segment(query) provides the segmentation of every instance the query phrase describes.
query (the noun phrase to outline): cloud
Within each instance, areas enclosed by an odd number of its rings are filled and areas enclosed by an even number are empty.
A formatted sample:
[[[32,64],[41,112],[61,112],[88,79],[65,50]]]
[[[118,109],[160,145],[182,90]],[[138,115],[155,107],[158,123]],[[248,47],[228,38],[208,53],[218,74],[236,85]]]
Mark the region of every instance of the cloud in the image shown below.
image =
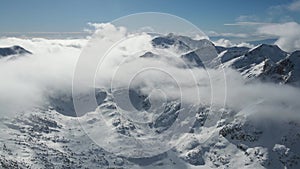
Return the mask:
[[[93,33],[97,35],[98,38],[112,37],[115,36],[122,36],[126,34],[127,32],[126,28],[124,27],[116,27],[110,23],[88,23],[88,25],[94,28]]]
[[[241,15],[235,19],[237,20],[235,21],[240,22],[246,22],[253,21],[251,22],[256,22],[260,19],[256,16],[254,15]]]
[[[183,97],[188,104],[209,104],[213,98],[213,105],[222,107],[226,100],[226,106],[237,111],[240,111],[252,105],[255,109],[255,113],[259,115],[267,114],[267,117],[278,118],[282,116],[282,105],[288,105],[288,111],[285,111],[286,118],[291,118],[298,117],[297,113],[300,108],[296,99],[300,97],[300,93],[299,89],[288,86],[281,86],[274,84],[257,82],[253,83],[249,83],[237,71],[230,69],[225,69],[226,82],[224,79],[224,72],[221,70],[194,68],[195,69],[182,69],[182,60],[177,56],[164,51],[166,49],[154,49],[149,45],[151,38],[145,35],[142,35],[129,40],[115,46],[116,51],[112,51],[107,57],[107,62],[109,66],[103,68],[102,74],[97,74],[97,84],[105,86],[102,79],[111,79],[110,76],[114,76],[114,85],[119,88],[131,86],[136,89],[141,89],[143,93],[147,95],[154,89],[158,89],[164,93],[164,97],[175,99]],[[162,57],[146,58],[139,58],[140,54],[140,49],[145,50],[150,50],[154,53],[158,54]],[[197,90],[200,94],[201,102],[197,101]],[[159,71],[151,69],[144,69],[151,67],[159,67]],[[233,45],[230,41],[222,40],[229,45]],[[137,39],[139,43],[132,45]],[[119,50],[122,49],[127,49],[130,45],[130,50]],[[227,96],[224,89],[227,88]],[[116,72],[116,74],[108,72]]]
[[[271,6],[270,9],[275,12],[275,10],[279,12],[289,11],[290,12],[299,12],[300,10],[300,0],[295,0],[292,2],[287,4],[283,4],[274,6]]]
[[[300,25],[296,22],[284,22],[280,23],[258,22],[235,22],[237,23],[225,24],[223,25],[232,26],[241,26],[244,28],[248,28],[245,30],[250,31],[252,30],[252,33],[245,34],[244,38],[253,39],[275,39],[273,38],[279,39],[274,43],[283,49],[284,50],[289,52],[300,49]],[[235,38],[236,37],[243,37],[244,33],[240,34],[236,34]],[[211,35],[215,36],[219,35],[223,35],[212,32]],[[231,35],[231,33],[228,33],[227,35]],[[223,37],[226,37],[226,34],[224,34],[225,36]],[[229,45],[228,41],[226,43]],[[220,39],[219,44],[221,41]],[[225,41],[222,42],[225,43]]]
[[[110,24],[97,24],[96,38],[102,39],[104,43],[108,43],[116,36],[127,39],[120,43],[109,53],[96,75],[96,84],[100,87],[110,87],[111,78],[115,77],[114,85],[118,87],[123,87],[128,88],[128,79],[132,82],[132,87],[139,88],[145,93],[149,93],[154,89],[158,88],[165,93],[165,96],[172,98],[179,98],[183,96],[186,102],[192,104],[209,104],[211,99],[213,99],[213,104],[222,108],[226,100],[226,106],[238,111],[242,110],[246,107],[255,106],[259,113],[270,112],[270,117],[275,118],[277,114],[283,113],[277,110],[282,110],[283,105],[288,107],[284,113],[289,113],[291,117],[298,113],[299,108],[298,99],[300,95],[299,89],[287,86],[280,86],[272,84],[258,83],[249,83],[236,71],[229,69],[225,69],[226,81],[224,79],[224,72],[220,70],[209,69],[205,70],[200,68],[186,69],[182,67],[183,62],[176,51],[167,49],[154,49],[151,45],[151,36],[142,33],[131,35],[126,32],[126,28],[118,28]],[[14,60],[0,60],[0,76],[1,80],[0,89],[0,105],[1,115],[5,115],[24,110],[24,109],[43,104],[46,100],[46,96],[51,95],[71,92],[73,73],[76,63],[81,52],[82,47],[86,45],[89,39],[40,39],[1,38],[0,41],[0,46],[20,45],[34,53],[33,55],[19,58]],[[161,57],[147,58],[139,58],[139,56],[149,50]],[[140,71],[149,66],[158,67],[163,71]],[[91,60],[87,63],[86,68],[90,68],[95,60]],[[199,91],[201,100],[200,103],[197,99],[195,91]],[[223,43],[233,45],[230,41],[223,40]],[[261,104],[265,105],[262,110],[257,104]],[[98,44],[98,50],[104,44]],[[140,74],[135,74],[136,72],[142,72]],[[176,86],[180,86],[180,91]]]
[[[289,9],[291,11],[300,11],[300,0],[298,0],[291,3],[292,4],[287,5],[287,9]]]
[[[208,31],[207,34],[209,37],[232,37],[241,38],[245,38],[249,37],[249,35],[245,33],[228,33],[230,32],[224,33],[220,33],[213,31]]]
[[[268,19],[268,20],[272,20],[274,22],[289,22],[294,21],[293,17],[290,17],[295,13],[296,13],[300,11],[300,0],[295,0],[289,3],[281,4],[273,6],[271,6],[267,9]]]
[[[248,22],[250,21],[246,22],[244,21],[242,22],[230,23],[226,23],[223,25],[228,26],[252,26],[265,25],[270,23],[262,22]]]
[[[227,39],[220,39],[216,41],[213,41],[214,44],[218,46],[229,47],[233,47],[235,46],[240,47],[244,47],[253,48],[254,46],[254,45],[244,42],[238,43],[234,43]]]
[[[231,32],[224,33],[220,33],[213,31],[208,31],[207,34],[210,38],[218,39],[219,40],[214,40],[213,43],[218,46],[229,47],[237,46],[240,47],[247,47],[251,48],[254,47],[254,46],[248,43],[242,41],[248,40],[252,35],[245,33],[229,33]],[[232,42],[233,39],[236,42]]]
[[[163,95],[157,97],[162,97],[153,99],[164,100],[165,97],[169,99],[180,99],[184,104],[196,105],[200,104],[209,105],[212,100],[212,105],[220,108],[224,106],[238,112],[253,106],[253,111],[257,113],[257,117],[264,116],[267,118],[299,119],[298,111],[300,107],[297,100],[300,96],[300,90],[289,86],[280,86],[275,84],[255,82],[257,83],[249,83],[237,71],[230,69],[225,69],[226,82],[224,78],[224,72],[220,70],[195,68],[193,69],[184,69],[178,65],[182,62],[176,58],[147,58],[139,59],[137,54],[134,59],[130,58],[130,61],[126,61],[122,64],[111,65],[111,71],[118,69],[113,82],[114,86],[118,88],[122,88],[130,86],[136,89],[140,89],[144,95],[149,95],[154,89],[162,91]],[[103,79],[111,79],[104,76],[113,76],[105,73],[97,76],[99,85]],[[145,69],[145,68],[155,67],[160,69]],[[289,108],[283,111],[282,105]],[[283,112],[286,117],[281,117]]]
[[[146,96],[155,89],[164,93],[162,96],[172,99],[176,99],[181,98],[184,103],[189,104],[210,104],[212,100],[213,106],[222,107],[226,101],[226,106],[236,111],[240,111],[249,106],[255,107],[256,112],[263,114],[268,112],[270,116],[279,116],[282,112],[278,111],[282,105],[288,105],[289,109],[286,113],[288,118],[297,116],[299,106],[296,99],[300,96],[300,90],[289,86],[281,86],[274,84],[255,82],[257,83],[249,83],[236,70],[228,69],[224,69],[226,78],[226,81],[222,70],[196,68],[190,69],[183,69],[180,65],[184,64],[178,56],[169,56],[161,50],[155,50],[156,53],[161,52],[160,57],[148,58],[139,58],[140,54],[136,52],[140,49],[132,47],[131,52],[123,51],[113,52],[107,56],[107,63],[111,64],[107,67],[102,68],[102,73],[97,74],[96,83],[102,87],[106,87],[112,84],[103,84],[104,79],[108,80],[114,77],[113,86],[117,88],[122,88],[130,86],[136,89],[140,89]],[[130,41],[125,42],[120,46],[131,44]],[[197,100],[198,96],[197,90],[199,95],[201,101]],[[143,41],[145,45],[149,41]],[[152,50],[147,47],[143,49]],[[144,39],[144,38],[140,38],[141,42]],[[159,69],[150,69],[154,67]],[[155,98],[159,100],[164,98]],[[268,109],[261,112],[259,112],[264,109]]]
[[[83,38],[90,35],[88,32],[84,31],[80,32],[0,32],[0,37],[12,37],[27,38],[38,38],[36,37],[43,38],[53,38],[51,39],[58,38]]]
[[[300,26],[298,23],[294,22],[289,22],[285,23],[277,23],[265,25],[258,28],[258,33],[265,35],[273,36],[274,37],[278,37],[278,40],[274,43],[277,45],[283,49],[283,50],[290,51],[299,50],[300,48]]]
[[[56,93],[70,93],[73,70],[77,59],[80,53],[82,46],[86,43],[86,39],[49,39],[35,38],[31,39],[9,38],[2,38],[0,41],[0,46],[2,47],[15,45],[19,45],[32,52],[34,54],[20,57],[16,59],[9,60],[3,59],[0,60],[0,77],[1,81],[0,88],[0,110],[2,115],[12,115],[17,112],[25,110],[34,106],[45,104],[47,100],[46,97]]]
[[[260,18],[255,15],[242,15],[236,18],[236,23],[225,23],[224,26],[229,26],[238,27],[238,29],[242,29],[249,34],[248,39],[256,40],[273,39],[278,38],[275,44],[279,46],[286,51],[290,51],[299,50],[299,41],[297,37],[299,37],[299,23],[295,22],[292,16],[293,12],[300,12],[300,0],[296,0],[288,3],[268,7],[266,15],[262,18]]]

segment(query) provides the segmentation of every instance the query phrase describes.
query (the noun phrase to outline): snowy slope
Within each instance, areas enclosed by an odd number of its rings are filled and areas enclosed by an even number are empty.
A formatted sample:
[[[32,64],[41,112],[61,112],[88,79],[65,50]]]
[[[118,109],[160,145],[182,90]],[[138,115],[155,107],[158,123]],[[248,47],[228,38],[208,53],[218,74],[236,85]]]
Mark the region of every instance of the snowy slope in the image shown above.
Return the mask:
[[[231,47],[227,48],[218,46],[216,46],[216,49],[218,53],[218,57],[216,58],[212,61],[212,65],[217,66],[219,66],[219,63],[224,63],[233,59],[237,57],[239,57],[247,53],[249,49],[250,48],[244,47]]]
[[[275,64],[270,64],[272,63],[267,62],[264,67],[264,72],[258,77],[260,78],[267,81],[271,81],[279,83],[286,83],[294,85],[299,86],[300,78],[299,80],[300,74],[300,67],[299,69],[300,63],[300,55],[299,51],[295,51],[287,57],[281,60]]]
[[[256,47],[252,49],[251,49],[244,54],[240,56],[227,61],[224,65],[227,67],[231,67],[240,71],[242,75],[249,78],[253,77],[257,77],[263,70],[263,66],[268,62],[271,64],[274,64],[287,56],[287,53],[281,50],[278,46],[274,45],[260,45]]]
[[[263,81],[286,84],[299,85],[299,72],[300,74],[299,65],[299,50],[292,53],[288,53],[281,50],[278,46],[274,45],[260,45],[252,49],[242,48],[237,47],[225,49],[219,48],[219,54],[217,58],[213,60],[212,65],[216,67],[230,67],[235,69],[239,71],[245,78],[254,79],[258,79]],[[217,64],[221,62],[223,64]]]
[[[96,145],[86,134],[80,125],[93,126],[99,127],[98,123],[102,123],[98,113],[103,113],[110,126],[114,129],[112,135],[124,135],[127,137],[136,137],[137,132],[144,131],[137,123],[129,121],[116,112],[113,101],[108,101],[103,102],[95,113],[89,113],[79,118],[66,116],[52,109],[44,109],[38,108],[34,110],[21,113],[13,119],[1,119],[1,136],[0,147],[2,148],[0,160],[2,167],[9,168],[57,168],[107,168],[111,167],[132,168],[231,168],[270,168],[277,169],[287,166],[290,168],[299,168],[300,153],[300,125],[297,121],[289,120],[278,121],[270,119],[266,120],[262,118],[257,122],[256,115],[247,110],[243,110],[238,112],[228,109],[212,109],[205,106],[199,107],[195,117],[196,121],[191,131],[181,138],[180,144],[167,152],[148,158],[135,158],[116,155]],[[217,120],[210,115],[222,114],[221,118]],[[110,140],[111,144],[119,141],[117,139]]]

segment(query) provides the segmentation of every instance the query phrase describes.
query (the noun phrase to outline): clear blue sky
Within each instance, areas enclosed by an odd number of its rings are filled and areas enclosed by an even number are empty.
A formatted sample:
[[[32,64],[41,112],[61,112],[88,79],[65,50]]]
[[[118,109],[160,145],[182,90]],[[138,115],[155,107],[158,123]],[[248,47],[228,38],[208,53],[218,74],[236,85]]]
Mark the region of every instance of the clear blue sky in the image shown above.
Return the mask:
[[[209,0],[207,1],[193,0],[107,0],[29,0],[2,0],[0,7],[0,32],[63,32],[82,31],[88,22],[107,22],[122,16],[139,12],[161,12],[173,14],[186,19],[193,23],[203,30],[207,31],[212,30],[219,32],[225,32],[235,28],[223,24],[241,21],[272,22],[295,21],[299,23],[300,19],[299,12],[278,12],[284,8],[277,9],[278,5],[281,7],[292,3],[294,0],[258,0],[254,1],[246,0]]]

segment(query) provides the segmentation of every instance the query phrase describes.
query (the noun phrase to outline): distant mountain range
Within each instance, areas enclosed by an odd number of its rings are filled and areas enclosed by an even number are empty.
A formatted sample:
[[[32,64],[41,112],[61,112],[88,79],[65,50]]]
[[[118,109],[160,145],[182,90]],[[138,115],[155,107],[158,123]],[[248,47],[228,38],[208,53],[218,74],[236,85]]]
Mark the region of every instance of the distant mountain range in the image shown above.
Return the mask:
[[[300,77],[299,64],[300,58],[299,51],[295,51],[291,53],[286,52],[282,50],[276,45],[261,44],[251,49],[246,47],[228,47],[214,46],[213,43],[205,39],[196,41],[184,36],[178,36],[171,34],[167,35],[169,36],[155,38],[153,41],[154,46],[159,46],[165,48],[175,47],[176,49],[188,52],[181,57],[188,62],[188,64],[202,67],[205,61],[208,68],[214,68],[229,67],[237,70],[246,78],[254,79],[255,78],[265,81],[272,81],[278,83],[286,83],[295,85],[299,84]]]

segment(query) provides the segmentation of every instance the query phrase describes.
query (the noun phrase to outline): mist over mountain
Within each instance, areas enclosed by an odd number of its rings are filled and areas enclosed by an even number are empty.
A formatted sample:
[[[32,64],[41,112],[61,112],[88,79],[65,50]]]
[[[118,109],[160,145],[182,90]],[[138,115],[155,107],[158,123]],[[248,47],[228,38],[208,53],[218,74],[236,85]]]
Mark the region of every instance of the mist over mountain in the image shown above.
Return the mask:
[[[4,168],[179,168],[300,168],[300,107],[299,103],[300,93],[300,51],[286,52],[276,45],[261,44],[251,48],[243,46],[226,47],[217,45],[208,39],[195,40],[189,37],[172,33],[158,36],[145,33],[130,33],[123,29],[118,29],[107,23],[99,31],[107,42],[115,36],[126,38],[107,54],[95,75],[95,85],[92,89],[95,94],[96,106],[81,114],[76,113],[72,96],[72,81],[77,61],[84,46],[88,43],[89,37],[84,39],[48,39],[36,38],[30,39],[8,38],[0,39],[0,46],[21,45],[8,48],[0,48],[0,70],[1,84],[0,109],[1,113],[0,144],[0,165]],[[147,70],[131,78],[137,70],[158,65],[163,71]],[[79,98],[84,103],[90,97],[90,93],[83,90]],[[8,55],[21,56],[26,56],[7,60]],[[82,88],[90,87],[83,83]],[[132,80],[128,87],[128,79]],[[129,98],[124,97],[127,93]],[[128,106],[128,101],[132,107]]]

